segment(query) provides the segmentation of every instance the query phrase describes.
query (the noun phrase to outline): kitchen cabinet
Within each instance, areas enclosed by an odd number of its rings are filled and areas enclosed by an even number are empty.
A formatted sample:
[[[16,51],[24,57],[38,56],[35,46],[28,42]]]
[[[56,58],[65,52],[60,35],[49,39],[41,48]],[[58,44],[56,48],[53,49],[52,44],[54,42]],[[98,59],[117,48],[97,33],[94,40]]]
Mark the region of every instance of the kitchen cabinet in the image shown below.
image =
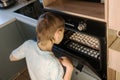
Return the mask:
[[[32,26],[23,22],[19,21],[17,21],[18,28],[22,37],[23,37],[24,41],[30,39],[35,39],[36,37],[36,26]]]
[[[120,42],[120,38],[117,38],[111,46],[110,45],[109,52],[110,53],[109,56],[110,54],[109,59],[109,67],[119,72],[120,72],[120,62],[119,64],[120,58],[120,44],[119,46]]]
[[[13,50],[19,46],[25,41],[29,39],[31,39],[35,38],[36,34],[35,31],[35,27],[32,26],[19,21],[16,21],[12,22],[5,26],[1,28],[0,29],[0,80],[4,80],[13,79],[13,78],[21,73],[21,69],[22,71],[26,66],[25,60],[24,59],[20,61],[14,62],[10,62],[9,57],[10,54],[12,50]]]
[[[120,38],[118,38],[116,34],[117,34],[117,30],[109,29],[108,32],[108,46],[109,50],[108,48],[109,52],[108,63],[108,68],[109,66],[108,70],[109,68],[108,73],[109,79],[107,80],[120,80],[120,76],[119,78],[120,72],[120,62],[119,64],[120,58],[119,59],[120,55],[120,44],[119,46],[120,42]]]
[[[107,44],[108,48],[112,45],[117,38],[116,32],[118,31],[112,29],[108,29],[108,34],[107,41],[108,39]],[[113,63],[111,63],[111,60],[113,61],[111,58],[110,60],[111,55],[111,53],[110,55],[108,51],[108,70],[107,68],[108,74],[108,80],[116,80],[116,71],[112,69],[110,68],[112,67],[109,67],[110,62],[111,64],[115,64]]]
[[[120,45],[119,47],[120,43],[120,38],[117,37],[117,39],[115,39],[111,46],[109,48],[109,53],[110,57],[109,62],[110,62],[109,67],[113,69],[115,71],[116,75],[114,77],[117,79],[115,80],[120,80],[120,76],[119,78],[120,74],[120,67],[119,69],[120,65],[119,61],[120,55]],[[108,15],[109,21],[108,20],[109,26],[109,28],[115,30],[116,30],[115,36],[117,36],[117,31],[120,31],[120,14],[119,16],[120,12],[120,9],[117,8],[120,6],[119,2],[120,4],[120,0],[116,0],[112,1],[114,0],[109,0],[109,9],[108,7],[109,11],[109,17]]]
[[[108,79],[106,80],[116,80],[116,71],[110,68],[108,68]]]
[[[99,3],[94,2],[90,2],[79,0],[69,0],[71,1],[65,0],[43,0],[43,2],[44,8],[54,10],[63,12],[69,14],[78,16],[82,17],[86,17],[87,18],[96,20],[101,21],[106,21],[106,17],[104,16],[106,16],[106,12],[107,12],[105,8],[106,7],[108,6],[103,3],[97,2]],[[105,0],[105,4],[106,2],[106,0]]]
[[[108,15],[109,19],[109,28],[116,30],[119,30],[120,32],[120,14],[119,16],[120,12],[120,9],[118,9],[120,6],[120,0],[109,0],[109,9],[108,7],[109,11],[109,17]]]
[[[120,6],[120,0],[109,0],[108,3],[109,4],[108,9],[108,22],[109,28],[115,31],[116,31],[114,37],[117,36],[117,31],[120,31],[120,14],[119,16],[120,12],[120,9],[118,9]],[[117,79],[115,80],[120,80],[120,76],[119,78],[120,74],[120,67],[119,69],[120,65],[119,61],[120,57],[120,45],[119,47],[120,43],[120,38],[117,37],[113,42],[111,45],[110,47],[109,45],[109,62],[111,63],[108,64],[111,69],[113,69],[116,75],[114,77]],[[108,42],[110,40],[112,40],[108,38]],[[107,32],[109,33],[107,34],[113,34],[111,33]]]
[[[0,29],[0,80],[7,80],[13,77],[14,77],[15,74],[25,67],[25,63],[26,64],[24,60],[17,62],[10,62],[9,57],[10,54],[12,50],[13,50],[22,44],[24,41],[20,33],[19,32],[19,31],[16,24],[17,21],[10,23],[7,25],[1,28]]]
[[[116,80],[120,80],[120,72],[116,72]]]

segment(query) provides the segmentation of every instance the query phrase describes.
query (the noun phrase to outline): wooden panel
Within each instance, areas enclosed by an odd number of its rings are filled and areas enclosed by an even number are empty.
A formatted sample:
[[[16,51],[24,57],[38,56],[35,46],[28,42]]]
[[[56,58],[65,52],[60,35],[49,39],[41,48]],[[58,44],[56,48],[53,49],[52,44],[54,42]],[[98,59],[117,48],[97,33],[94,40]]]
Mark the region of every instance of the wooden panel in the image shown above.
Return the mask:
[[[120,38],[117,38],[111,46],[110,48],[116,50],[118,52],[119,52],[120,55]],[[119,57],[120,57],[120,56],[119,55]]]
[[[75,0],[66,1],[68,0],[60,1],[58,0],[56,1],[51,4],[45,7],[48,9],[50,9],[64,12],[70,14],[78,16],[80,16],[88,18],[97,20],[101,21],[105,21],[105,17],[104,4],[91,2],[88,2]]]
[[[27,69],[26,67],[24,70],[19,73],[19,75],[18,75],[14,78],[11,80],[31,80]]]
[[[108,68],[108,79],[106,80],[116,80],[116,71],[115,71],[112,69]]]
[[[119,63],[120,59],[120,52],[117,51],[112,49],[109,49],[109,54],[108,63],[108,67],[113,69],[119,72],[120,72],[120,61]]]
[[[120,4],[120,0],[109,0],[109,27],[112,29],[116,30],[120,30],[120,8],[119,10]]]
[[[43,3],[44,7],[54,2],[55,1],[57,0],[43,0]]]
[[[9,56],[12,51],[13,50],[19,46],[24,42],[22,37],[17,28],[16,22],[17,21],[13,22],[1,28],[0,29],[0,80],[9,80],[9,78],[10,78],[16,73],[24,67],[26,66],[26,65],[25,61],[21,60],[23,61],[15,62],[10,62],[9,57]]]
[[[105,21],[108,22],[109,16],[108,14],[109,10],[108,12],[109,2],[108,4],[109,0],[104,0],[104,4],[105,8],[104,6],[105,10]],[[108,26],[108,23],[107,24]]]
[[[116,72],[116,80],[120,80],[120,72]]]
[[[113,42],[117,39],[117,31],[116,30],[108,29],[108,40],[107,38],[108,41],[107,42],[109,48]]]
[[[119,72],[120,72],[120,61],[119,63],[120,59],[120,38],[117,38],[114,42],[110,47],[109,52],[109,62],[108,63],[110,68],[111,68]]]

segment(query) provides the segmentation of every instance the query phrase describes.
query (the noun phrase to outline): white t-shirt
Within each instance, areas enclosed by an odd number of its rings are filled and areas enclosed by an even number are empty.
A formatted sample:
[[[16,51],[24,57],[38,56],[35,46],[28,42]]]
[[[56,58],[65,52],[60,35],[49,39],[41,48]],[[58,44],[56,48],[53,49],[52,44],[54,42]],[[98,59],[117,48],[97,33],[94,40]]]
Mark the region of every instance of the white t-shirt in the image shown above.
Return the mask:
[[[64,72],[63,73],[63,68],[58,59],[54,56],[53,52],[45,51],[40,50],[38,46],[37,47],[37,42],[36,42],[32,40],[29,40],[25,42],[19,47],[12,52],[13,56],[18,59],[22,59],[25,58],[26,60],[27,65],[30,76],[32,80],[63,80],[63,76]]]

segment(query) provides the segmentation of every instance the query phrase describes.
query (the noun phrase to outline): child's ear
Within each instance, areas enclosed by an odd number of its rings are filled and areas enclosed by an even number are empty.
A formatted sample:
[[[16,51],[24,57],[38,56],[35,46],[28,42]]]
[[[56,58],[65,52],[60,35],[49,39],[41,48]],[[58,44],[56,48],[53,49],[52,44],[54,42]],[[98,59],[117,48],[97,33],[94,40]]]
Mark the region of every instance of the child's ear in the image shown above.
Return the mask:
[[[56,37],[57,39],[60,34],[60,32],[61,31],[57,30],[54,35],[55,39]]]
[[[60,30],[57,31],[59,35],[63,32]]]
[[[60,38],[60,35],[62,31],[58,30],[57,30],[54,35],[54,39],[56,40]]]

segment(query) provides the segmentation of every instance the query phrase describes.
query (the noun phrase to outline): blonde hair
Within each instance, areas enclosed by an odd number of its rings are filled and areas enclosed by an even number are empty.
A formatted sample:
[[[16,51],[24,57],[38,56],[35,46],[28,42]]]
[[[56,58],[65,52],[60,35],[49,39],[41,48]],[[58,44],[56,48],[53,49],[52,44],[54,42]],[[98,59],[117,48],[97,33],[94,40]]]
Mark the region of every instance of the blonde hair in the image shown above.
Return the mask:
[[[38,42],[42,41],[40,42],[45,42],[49,40],[53,42],[54,38],[55,31],[56,32],[59,28],[60,30],[64,29],[65,25],[65,23],[63,19],[59,16],[49,12],[47,12],[43,14],[39,17],[38,24],[36,29],[37,35],[37,40]]]

